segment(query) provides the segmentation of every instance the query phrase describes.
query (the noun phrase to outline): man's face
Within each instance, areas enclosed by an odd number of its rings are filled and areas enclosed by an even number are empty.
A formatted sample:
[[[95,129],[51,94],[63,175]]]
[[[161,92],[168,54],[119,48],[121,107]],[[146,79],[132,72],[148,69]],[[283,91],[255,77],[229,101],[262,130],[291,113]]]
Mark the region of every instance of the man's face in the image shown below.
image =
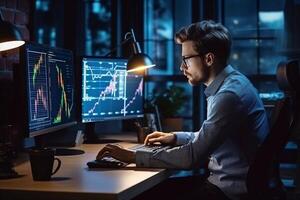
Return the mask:
[[[204,63],[202,60],[200,55],[194,50],[193,43],[192,41],[187,41],[182,43],[182,59],[183,59],[181,64],[180,69],[187,78],[190,85],[196,85],[202,82],[206,82],[208,78],[209,74],[208,73],[208,68]]]

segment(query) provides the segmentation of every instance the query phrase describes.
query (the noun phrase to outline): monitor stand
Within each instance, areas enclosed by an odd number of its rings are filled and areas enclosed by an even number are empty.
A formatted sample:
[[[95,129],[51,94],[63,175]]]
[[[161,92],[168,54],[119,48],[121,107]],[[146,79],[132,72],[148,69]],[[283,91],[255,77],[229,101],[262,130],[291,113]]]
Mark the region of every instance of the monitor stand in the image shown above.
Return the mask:
[[[85,139],[84,143],[87,144],[99,144],[116,143],[121,142],[121,140],[113,139],[111,139],[99,138],[95,132],[95,123],[89,123],[85,124]]]
[[[59,143],[55,141],[59,141],[57,139],[53,139],[50,137],[46,135],[39,135],[41,136],[37,136],[33,139],[35,139],[35,146],[43,148],[43,147],[52,148],[56,150],[55,156],[68,156],[84,154],[85,153],[83,150],[72,148],[73,146],[74,148],[74,143]],[[56,134],[57,137],[60,134]]]

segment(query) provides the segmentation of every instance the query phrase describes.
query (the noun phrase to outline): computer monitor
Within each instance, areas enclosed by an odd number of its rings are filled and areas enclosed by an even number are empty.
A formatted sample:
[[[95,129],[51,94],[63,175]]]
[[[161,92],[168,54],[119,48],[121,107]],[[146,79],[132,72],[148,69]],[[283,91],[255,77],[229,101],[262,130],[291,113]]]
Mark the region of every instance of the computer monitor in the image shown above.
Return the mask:
[[[127,60],[124,59],[114,58],[84,57],[82,60],[82,123],[95,122],[109,120],[125,119],[143,117],[143,103],[144,99],[143,94],[143,76],[127,73]]]
[[[25,109],[23,120],[27,136],[32,137],[47,133],[51,133],[56,131],[73,125],[77,123],[75,113],[76,115],[74,99],[75,101],[75,81],[73,59],[73,55],[71,51],[59,48],[54,48],[38,44],[30,43],[26,43],[20,52],[21,66],[19,66],[19,70],[21,70],[22,83],[19,89],[25,93],[22,96],[25,103],[24,107]]]

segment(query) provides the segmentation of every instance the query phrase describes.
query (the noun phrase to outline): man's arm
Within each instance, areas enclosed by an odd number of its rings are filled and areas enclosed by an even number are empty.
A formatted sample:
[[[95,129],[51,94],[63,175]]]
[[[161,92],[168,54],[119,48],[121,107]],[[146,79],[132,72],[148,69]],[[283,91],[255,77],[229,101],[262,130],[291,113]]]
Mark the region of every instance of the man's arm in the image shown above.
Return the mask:
[[[154,143],[159,142],[162,144],[171,145],[181,145],[186,144],[190,141],[194,139],[199,133],[200,132],[173,132],[169,133],[161,132],[156,131],[146,136],[144,143],[146,145],[150,145]]]
[[[209,114],[207,120],[205,120],[198,135],[195,135],[194,139],[189,141],[187,144],[153,154],[149,152],[137,151],[136,154],[136,162],[137,166],[146,167],[178,168],[191,168],[200,166],[202,161],[204,162],[206,158],[226,140],[230,135],[238,132],[241,123],[245,116],[245,112],[243,112],[243,108],[238,96],[230,92],[224,92],[217,95],[212,105],[212,109]]]

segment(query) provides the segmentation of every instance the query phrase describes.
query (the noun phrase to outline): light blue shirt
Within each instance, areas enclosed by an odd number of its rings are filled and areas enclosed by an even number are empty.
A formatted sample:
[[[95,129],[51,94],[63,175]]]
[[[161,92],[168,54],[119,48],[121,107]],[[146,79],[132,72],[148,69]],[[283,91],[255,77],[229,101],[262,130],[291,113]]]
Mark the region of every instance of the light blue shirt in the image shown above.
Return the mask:
[[[207,100],[207,118],[203,123],[201,129],[197,132],[175,132],[177,139],[177,146],[171,149],[152,153],[144,151],[136,151],[136,163],[138,167],[152,167],[167,168],[186,169],[197,168],[209,157],[209,163],[208,167],[210,174],[208,181],[217,186],[231,199],[238,199],[239,195],[247,193],[246,180],[249,164],[253,159],[258,146],[262,142],[269,131],[269,127],[266,113],[262,102],[258,95],[257,91],[246,77],[228,65],[223,71],[219,73],[213,82],[206,88],[205,93]]]

